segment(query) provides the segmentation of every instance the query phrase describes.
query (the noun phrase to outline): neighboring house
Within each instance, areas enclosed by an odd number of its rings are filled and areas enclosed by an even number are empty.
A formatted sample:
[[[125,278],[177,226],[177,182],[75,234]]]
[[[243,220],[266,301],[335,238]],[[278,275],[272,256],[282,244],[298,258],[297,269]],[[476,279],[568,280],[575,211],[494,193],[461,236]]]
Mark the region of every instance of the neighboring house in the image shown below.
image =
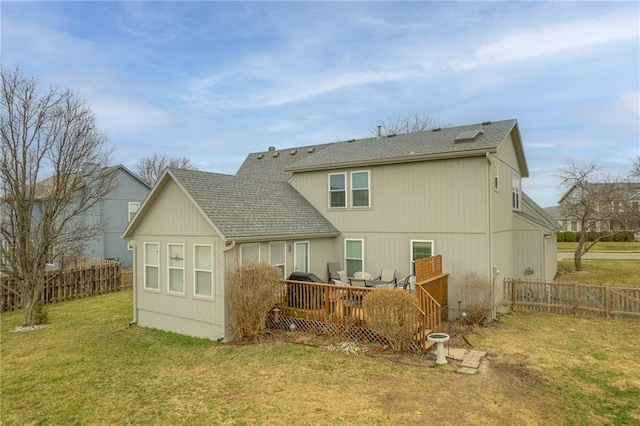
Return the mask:
[[[235,176],[193,171],[169,169],[156,185],[123,235],[135,248],[134,320],[141,325],[207,338],[232,338],[226,299],[226,273],[237,266],[261,260],[281,268],[284,278],[293,271],[308,271],[327,278],[327,262],[337,262],[351,275],[360,269],[376,275],[384,268],[395,269],[398,278],[413,274],[414,259],[441,253],[445,272],[449,272],[449,300],[462,300],[462,279],[467,272],[478,272],[490,285],[495,307],[503,298],[502,278],[552,279],[556,272],[556,222],[521,191],[521,180],[529,175],[516,119],[398,135],[277,150],[249,154]]]
[[[102,174],[115,173],[117,181],[114,189],[100,204],[98,211],[93,212],[94,218],[89,215],[84,220],[100,220],[104,225],[103,233],[95,239],[88,242],[84,251],[84,255],[91,258],[119,259],[123,268],[130,268],[133,264],[133,249],[121,237],[124,230],[135,215],[143,201],[150,191],[150,187],[123,165],[119,165],[103,168]]]
[[[587,219],[584,224],[588,231],[614,231],[631,230],[637,233],[640,229],[640,183],[587,183],[585,189],[587,193],[584,202],[576,202],[581,196],[581,189],[573,185],[560,199],[558,205],[550,207],[544,209],[559,225],[563,231],[581,232],[583,228],[583,219]],[[583,205],[588,205],[592,212],[588,214],[583,214]]]

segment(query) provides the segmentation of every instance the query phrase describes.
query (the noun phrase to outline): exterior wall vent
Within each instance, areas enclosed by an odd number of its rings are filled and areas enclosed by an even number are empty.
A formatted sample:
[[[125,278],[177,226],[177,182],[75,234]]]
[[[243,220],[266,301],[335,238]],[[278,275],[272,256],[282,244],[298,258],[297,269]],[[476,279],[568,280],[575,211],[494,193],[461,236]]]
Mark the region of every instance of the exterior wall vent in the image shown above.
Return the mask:
[[[456,144],[457,143],[462,142],[469,142],[473,141],[482,133],[481,130],[467,130],[469,131],[464,131],[459,134],[455,139]]]

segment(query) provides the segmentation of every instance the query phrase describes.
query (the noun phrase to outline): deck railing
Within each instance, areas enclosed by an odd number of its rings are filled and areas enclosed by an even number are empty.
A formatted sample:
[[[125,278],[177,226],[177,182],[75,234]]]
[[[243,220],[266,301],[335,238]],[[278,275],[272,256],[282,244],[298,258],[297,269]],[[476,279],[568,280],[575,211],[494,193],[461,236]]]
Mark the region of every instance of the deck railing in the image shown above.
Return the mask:
[[[365,320],[362,300],[376,288],[359,287],[292,281],[283,281],[281,290],[276,297],[276,306],[266,320],[269,328],[297,330],[340,336],[354,340],[361,340],[386,344],[386,339],[368,328]],[[410,349],[420,351],[431,345],[425,340],[427,334],[440,325],[442,317],[442,306],[426,291],[431,288],[439,288],[447,283],[448,273],[419,284],[416,296],[423,316],[416,325],[416,337]]]

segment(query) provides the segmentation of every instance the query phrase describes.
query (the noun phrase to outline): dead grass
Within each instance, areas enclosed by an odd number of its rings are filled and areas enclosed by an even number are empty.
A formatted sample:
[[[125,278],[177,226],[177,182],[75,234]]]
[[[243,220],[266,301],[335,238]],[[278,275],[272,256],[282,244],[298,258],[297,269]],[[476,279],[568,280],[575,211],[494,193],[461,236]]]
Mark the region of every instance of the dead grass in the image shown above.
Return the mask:
[[[598,242],[589,252],[640,252],[640,241],[636,241],[632,242]],[[578,242],[557,242],[557,248],[559,252],[575,252]]]
[[[593,259],[582,259],[583,271],[575,271],[573,260],[562,260],[558,261],[558,273],[555,280],[567,282],[577,282],[597,284],[605,284],[621,286],[640,287],[640,263],[636,260],[615,260]]]
[[[238,345],[222,344],[128,325],[131,312],[131,292],[121,292],[49,306],[50,324],[47,328],[19,333],[9,332],[21,322],[21,312],[3,313],[0,338],[2,389],[2,424],[297,424],[482,424],[631,424],[638,419],[639,377],[636,342],[640,323],[536,314],[508,314],[497,324],[465,332],[473,346],[489,351],[488,359],[475,376],[456,374],[457,364],[435,367],[434,356],[395,353],[373,346],[352,353],[328,348],[332,342],[313,336],[287,332],[257,344]],[[451,344],[466,345],[459,333]],[[452,334],[464,331],[453,326]]]

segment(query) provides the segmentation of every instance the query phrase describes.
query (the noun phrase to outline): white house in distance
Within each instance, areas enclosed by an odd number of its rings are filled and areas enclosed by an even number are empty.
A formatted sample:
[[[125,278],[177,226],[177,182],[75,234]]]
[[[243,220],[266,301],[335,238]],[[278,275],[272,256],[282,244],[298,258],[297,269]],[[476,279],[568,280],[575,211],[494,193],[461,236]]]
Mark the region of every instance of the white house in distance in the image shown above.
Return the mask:
[[[521,179],[529,176],[517,120],[504,120],[397,135],[291,148],[249,154],[235,176],[197,171],[167,169],[123,234],[134,249],[134,319],[139,325],[213,339],[233,337],[227,303],[226,273],[237,266],[261,260],[281,268],[284,278],[294,271],[308,271],[327,278],[327,262],[338,262],[350,275],[360,270],[376,275],[383,269],[395,269],[398,278],[412,274],[414,259],[437,254],[442,255],[443,270],[449,273],[449,299],[461,300],[461,278],[468,272],[477,272],[490,283],[495,306],[503,299],[503,278],[552,279],[556,273],[556,222],[521,191]]]

